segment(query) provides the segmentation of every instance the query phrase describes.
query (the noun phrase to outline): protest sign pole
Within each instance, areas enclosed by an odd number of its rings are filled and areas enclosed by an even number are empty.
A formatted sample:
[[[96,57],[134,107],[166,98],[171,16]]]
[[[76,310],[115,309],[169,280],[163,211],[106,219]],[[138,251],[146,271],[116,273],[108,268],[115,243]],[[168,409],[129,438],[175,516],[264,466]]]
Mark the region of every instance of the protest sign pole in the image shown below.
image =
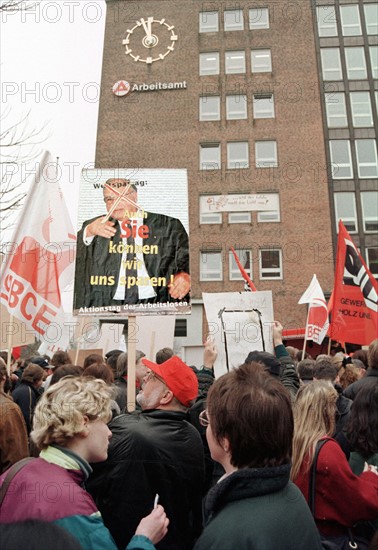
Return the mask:
[[[156,331],[152,331],[151,335],[150,346],[150,350],[149,357],[152,358],[154,357],[155,342],[156,336]]]
[[[129,315],[128,318],[127,350],[127,411],[131,413],[135,411],[136,382],[136,371],[135,367],[136,359],[136,336],[137,332],[136,317],[135,315]]]
[[[76,351],[74,364],[77,365],[78,363],[78,359],[80,350],[80,346],[81,338],[83,334],[84,322],[85,322],[85,318],[83,315],[80,320],[79,331],[79,335],[77,341],[77,346]]]
[[[308,325],[309,315],[310,314],[311,302],[308,307],[307,318],[306,320],[305,335],[303,347],[302,354],[302,360],[303,360],[305,356],[305,352],[307,343]]]

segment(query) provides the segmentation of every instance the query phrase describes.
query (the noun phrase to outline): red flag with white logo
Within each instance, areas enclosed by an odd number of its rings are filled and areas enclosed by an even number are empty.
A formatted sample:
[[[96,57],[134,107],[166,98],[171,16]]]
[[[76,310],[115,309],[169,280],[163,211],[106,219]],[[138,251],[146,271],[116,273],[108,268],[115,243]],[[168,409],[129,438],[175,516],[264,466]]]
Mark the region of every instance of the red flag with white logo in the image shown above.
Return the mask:
[[[237,265],[243,278],[245,281],[245,290],[250,291],[256,291],[256,287],[255,286],[241,262],[233,247],[231,247],[231,250],[233,254]]]
[[[12,239],[8,246],[9,251],[2,271],[0,299],[11,315],[25,322],[27,327],[34,333],[37,338],[49,344],[59,340],[61,345],[68,346],[68,331],[65,326],[60,292],[73,280],[76,236],[58,182],[57,166],[50,153],[46,152],[40,163],[37,163],[37,170]],[[67,338],[63,337],[67,331]]]
[[[329,333],[333,340],[365,345],[369,345],[378,335],[378,284],[368,268],[340,219],[337,254],[331,325]]]
[[[322,290],[315,274],[309,286],[298,302],[300,304],[308,303],[309,307],[306,326],[306,340],[312,340],[319,344],[321,344],[327,332],[329,325],[327,304]]]

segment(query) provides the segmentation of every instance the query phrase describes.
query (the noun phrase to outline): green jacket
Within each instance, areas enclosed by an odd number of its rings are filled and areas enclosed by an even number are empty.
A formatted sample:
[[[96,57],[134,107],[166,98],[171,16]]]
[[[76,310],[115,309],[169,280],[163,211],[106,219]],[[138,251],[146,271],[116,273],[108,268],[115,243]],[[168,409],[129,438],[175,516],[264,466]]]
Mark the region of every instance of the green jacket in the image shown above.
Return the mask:
[[[205,501],[205,515],[206,525],[193,550],[322,550],[320,538],[312,516],[304,497],[296,486],[289,480],[290,464],[271,468],[241,469],[220,480],[209,492]]]

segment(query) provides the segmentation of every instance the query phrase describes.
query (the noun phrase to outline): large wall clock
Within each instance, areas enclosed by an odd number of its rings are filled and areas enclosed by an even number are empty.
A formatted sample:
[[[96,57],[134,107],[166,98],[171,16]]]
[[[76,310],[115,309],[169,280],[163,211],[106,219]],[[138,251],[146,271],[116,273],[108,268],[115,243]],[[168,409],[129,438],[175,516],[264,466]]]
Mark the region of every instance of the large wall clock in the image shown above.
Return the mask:
[[[148,17],[147,19],[141,18],[131,29],[127,29],[127,35],[123,42],[126,48],[125,54],[130,56],[134,61],[148,64],[165,59],[174,49],[178,37],[175,33],[174,26],[167,23],[165,19],[154,19],[154,17]]]

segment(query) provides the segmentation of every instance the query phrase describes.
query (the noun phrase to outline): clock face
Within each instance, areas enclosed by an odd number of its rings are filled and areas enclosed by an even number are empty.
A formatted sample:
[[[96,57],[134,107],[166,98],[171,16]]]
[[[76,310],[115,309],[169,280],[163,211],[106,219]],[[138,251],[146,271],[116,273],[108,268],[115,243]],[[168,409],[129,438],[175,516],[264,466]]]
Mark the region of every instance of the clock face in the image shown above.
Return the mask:
[[[127,34],[123,42],[126,48],[125,54],[130,56],[134,61],[148,64],[165,59],[175,48],[175,44],[178,38],[175,33],[174,26],[168,24],[164,18],[159,20],[149,16],[147,19],[142,18],[136,22],[135,26],[126,30]]]

